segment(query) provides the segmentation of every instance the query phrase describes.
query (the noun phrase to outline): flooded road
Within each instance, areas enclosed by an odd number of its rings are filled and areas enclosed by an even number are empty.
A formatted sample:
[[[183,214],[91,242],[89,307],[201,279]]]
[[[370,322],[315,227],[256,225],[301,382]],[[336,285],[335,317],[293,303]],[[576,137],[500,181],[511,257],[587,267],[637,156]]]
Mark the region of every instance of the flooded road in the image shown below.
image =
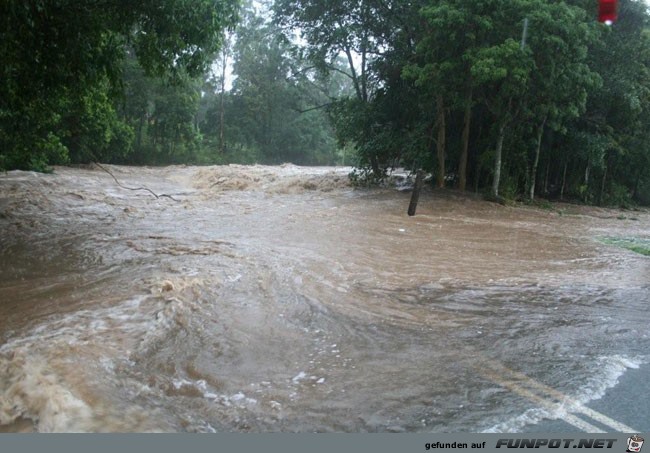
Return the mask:
[[[284,167],[170,167],[160,169],[108,166],[125,187],[147,187],[163,197],[121,187],[103,170],[57,168],[53,175],[11,171],[0,178],[0,431],[238,431],[341,432],[520,431],[544,417],[567,417],[601,395],[628,369],[649,363],[650,258],[598,241],[606,237],[650,238],[650,214],[561,205],[555,210],[501,206],[451,192],[423,193],[415,218],[405,215],[410,194],[392,189],[361,190],[347,187],[347,169]]]

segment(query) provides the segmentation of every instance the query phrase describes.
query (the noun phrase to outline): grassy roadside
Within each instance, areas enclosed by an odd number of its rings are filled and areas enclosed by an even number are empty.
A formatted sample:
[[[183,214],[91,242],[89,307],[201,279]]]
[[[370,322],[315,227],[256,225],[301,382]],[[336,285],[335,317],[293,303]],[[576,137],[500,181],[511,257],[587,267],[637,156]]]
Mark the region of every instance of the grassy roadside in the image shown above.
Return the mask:
[[[645,239],[629,237],[628,238],[608,237],[599,238],[599,241],[605,244],[619,247],[627,249],[646,256],[650,256],[650,239]]]

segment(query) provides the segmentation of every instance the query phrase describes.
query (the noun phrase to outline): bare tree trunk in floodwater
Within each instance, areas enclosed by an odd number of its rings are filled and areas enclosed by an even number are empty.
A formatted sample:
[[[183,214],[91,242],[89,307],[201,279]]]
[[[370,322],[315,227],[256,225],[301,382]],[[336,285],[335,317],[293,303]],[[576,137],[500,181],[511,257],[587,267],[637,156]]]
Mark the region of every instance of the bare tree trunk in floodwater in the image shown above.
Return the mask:
[[[505,121],[499,126],[499,130],[496,147],[495,154],[494,175],[492,187],[492,195],[495,199],[499,199],[499,188],[501,173],[502,152],[503,144],[507,122]]]
[[[569,159],[565,160],[563,172],[561,187],[560,192],[560,200],[563,200],[564,191],[565,191],[566,180],[566,176],[568,164],[568,160]]]
[[[413,216],[415,215],[420,193],[423,185],[424,177],[424,173],[422,169],[418,169],[412,194],[408,210],[408,215]]]
[[[446,126],[444,104],[444,100],[442,96],[438,94],[437,99],[437,117],[438,127],[437,150],[438,169],[437,176],[437,188],[443,188],[445,184],[445,162],[446,130]]]
[[[470,128],[472,108],[472,96],[473,94],[471,86],[468,90],[468,95],[466,101],[464,120],[464,126],[462,134],[462,143],[459,166],[459,189],[462,191],[466,190],[467,172],[468,150],[469,144]]]
[[[530,177],[530,185],[529,200],[533,202],[536,186],[536,177],[541,147],[541,143],[543,135],[546,118],[546,116],[538,128],[536,148],[535,155]]]

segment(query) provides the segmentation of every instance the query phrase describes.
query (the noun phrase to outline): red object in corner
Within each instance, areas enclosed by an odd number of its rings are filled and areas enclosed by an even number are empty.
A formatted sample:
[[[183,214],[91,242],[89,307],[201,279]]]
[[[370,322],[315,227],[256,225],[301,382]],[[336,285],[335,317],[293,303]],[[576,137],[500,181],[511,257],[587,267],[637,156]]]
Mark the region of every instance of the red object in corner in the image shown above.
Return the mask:
[[[617,20],[617,0],[599,0],[599,5],[598,20],[601,22],[610,24]]]

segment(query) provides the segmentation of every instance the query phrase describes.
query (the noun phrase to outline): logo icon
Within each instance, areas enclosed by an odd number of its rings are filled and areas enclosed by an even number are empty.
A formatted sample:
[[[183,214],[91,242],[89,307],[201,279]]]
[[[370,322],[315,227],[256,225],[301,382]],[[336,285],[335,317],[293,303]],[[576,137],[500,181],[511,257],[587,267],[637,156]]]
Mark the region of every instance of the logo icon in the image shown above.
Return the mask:
[[[645,439],[641,437],[637,434],[633,435],[627,439],[627,448],[626,452],[631,453],[639,453],[641,450],[644,440]]]

